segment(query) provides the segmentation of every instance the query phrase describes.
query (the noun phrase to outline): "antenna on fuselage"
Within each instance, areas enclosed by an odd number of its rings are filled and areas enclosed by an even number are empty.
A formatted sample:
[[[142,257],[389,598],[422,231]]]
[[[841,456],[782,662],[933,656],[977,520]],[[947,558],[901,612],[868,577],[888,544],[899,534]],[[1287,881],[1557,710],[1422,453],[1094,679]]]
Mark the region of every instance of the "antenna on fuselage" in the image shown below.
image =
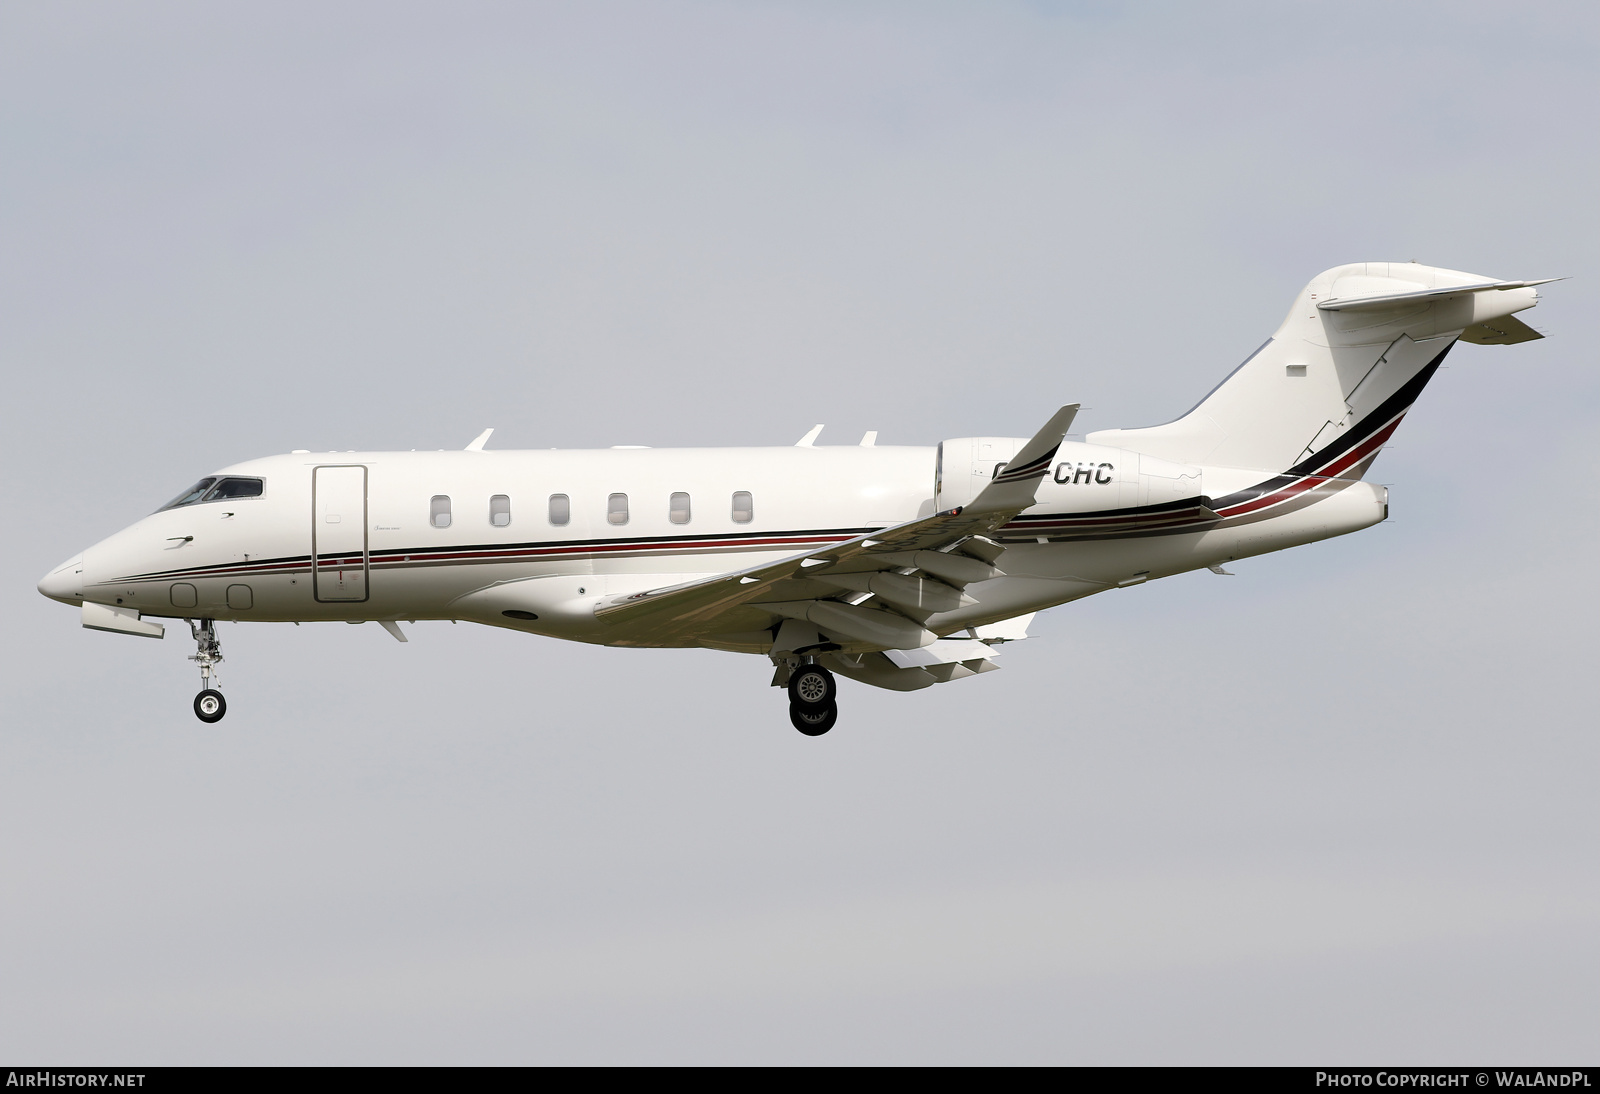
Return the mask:
[[[817,438],[824,429],[824,425],[818,424],[803,436],[795,445],[797,447],[813,447]]]
[[[486,429],[465,447],[464,451],[483,451],[486,443],[494,431],[493,427]]]

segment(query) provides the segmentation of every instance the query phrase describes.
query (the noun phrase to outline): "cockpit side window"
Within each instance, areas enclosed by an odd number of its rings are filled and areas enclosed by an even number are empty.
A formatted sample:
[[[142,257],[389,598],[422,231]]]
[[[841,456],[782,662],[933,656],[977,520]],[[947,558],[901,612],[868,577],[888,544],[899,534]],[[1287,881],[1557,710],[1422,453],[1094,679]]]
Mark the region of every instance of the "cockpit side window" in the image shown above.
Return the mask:
[[[261,478],[237,477],[213,477],[202,479],[192,487],[162,507],[160,511],[206,502],[231,499],[261,497],[265,484]]]
[[[263,480],[258,478],[232,477],[224,477],[204,495],[203,501],[259,497],[263,494]]]

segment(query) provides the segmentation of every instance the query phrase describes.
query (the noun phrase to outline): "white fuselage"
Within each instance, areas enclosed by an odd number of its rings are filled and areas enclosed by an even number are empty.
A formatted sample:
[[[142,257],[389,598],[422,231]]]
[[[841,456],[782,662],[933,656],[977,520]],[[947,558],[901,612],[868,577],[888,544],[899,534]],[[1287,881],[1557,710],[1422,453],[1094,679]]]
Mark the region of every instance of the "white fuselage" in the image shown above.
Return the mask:
[[[934,447],[785,447],[781,448],[297,453],[248,461],[215,473],[262,479],[261,496],[206,502],[160,511],[111,536],[47,577],[40,589],[61,600],[118,605],[146,616],[273,621],[462,619],[574,640],[617,645],[681,645],[764,652],[761,634],[682,633],[646,641],[593,615],[602,599],[749,567],[966,503],[1023,441],[975,437]],[[1181,466],[1126,450],[1067,442],[1038,492],[1038,503],[1005,528],[1003,575],[967,587],[975,603],[933,617],[928,627],[940,634],[1010,618],[1097,592],[1357,530],[1385,518],[1386,492],[1352,478],[1321,478],[1293,499],[1235,519],[1119,525],[1111,510],[1147,510],[1202,494],[1219,497],[1271,478],[1267,471]],[[508,603],[532,619],[507,616]]]

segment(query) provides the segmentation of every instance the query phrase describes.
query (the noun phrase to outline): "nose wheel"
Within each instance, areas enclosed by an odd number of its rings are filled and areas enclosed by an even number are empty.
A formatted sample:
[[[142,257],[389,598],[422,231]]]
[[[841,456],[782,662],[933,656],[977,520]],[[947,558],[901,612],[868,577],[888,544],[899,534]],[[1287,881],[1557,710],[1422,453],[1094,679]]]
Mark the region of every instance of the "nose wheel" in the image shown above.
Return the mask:
[[[221,720],[226,712],[226,701],[224,697],[219,691],[208,688],[200,692],[196,697],[193,704],[195,714],[203,722],[210,724]]]
[[[197,647],[197,653],[188,658],[199,665],[202,681],[202,691],[195,697],[193,708],[197,718],[208,724],[216,723],[224,717],[227,707],[225,698],[217,688],[219,683],[216,667],[224,659],[215,630],[214,620],[210,619],[187,620]]]
[[[789,679],[790,715],[791,723],[801,733],[810,736],[817,736],[827,733],[836,723],[838,712],[836,699],[837,687],[833,674],[819,665],[807,664],[795,670]]]

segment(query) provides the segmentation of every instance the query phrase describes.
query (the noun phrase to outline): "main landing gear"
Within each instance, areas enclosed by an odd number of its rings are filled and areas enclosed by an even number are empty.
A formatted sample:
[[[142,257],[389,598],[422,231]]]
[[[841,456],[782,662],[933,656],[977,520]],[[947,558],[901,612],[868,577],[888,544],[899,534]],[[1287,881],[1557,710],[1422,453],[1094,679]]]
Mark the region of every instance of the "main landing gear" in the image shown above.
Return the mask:
[[[806,664],[795,670],[790,677],[788,685],[791,723],[804,735],[817,736],[827,733],[835,724],[838,713],[836,700],[837,686],[832,673],[819,665]]]
[[[212,685],[218,684],[216,666],[223,658],[213,619],[187,620],[197,647],[197,653],[188,658],[198,664],[202,679],[202,690],[195,698],[193,706],[196,716],[203,722],[210,724],[220,721],[226,713],[226,700],[220,691]]]

